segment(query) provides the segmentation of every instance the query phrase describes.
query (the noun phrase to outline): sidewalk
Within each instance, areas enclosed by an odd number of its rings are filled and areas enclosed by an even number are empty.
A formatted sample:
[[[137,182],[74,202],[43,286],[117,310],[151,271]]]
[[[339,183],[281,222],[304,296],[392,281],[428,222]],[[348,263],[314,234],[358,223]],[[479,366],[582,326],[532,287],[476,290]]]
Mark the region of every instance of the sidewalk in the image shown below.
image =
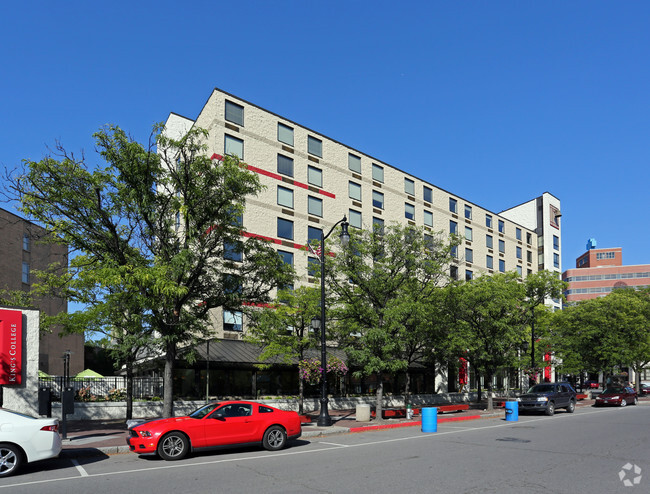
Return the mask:
[[[60,456],[68,458],[109,455],[123,453],[129,453],[129,448],[126,442],[128,435],[125,420],[115,420],[111,421],[67,421],[67,439],[63,440],[63,449]],[[421,427],[421,416],[416,416],[409,420],[403,418],[378,420],[372,420],[368,422],[360,422],[356,421],[354,410],[329,410],[334,425],[327,427],[321,427],[317,426],[318,412],[308,414],[312,421],[308,423],[303,423],[302,430],[302,438],[316,437],[333,434],[350,433],[401,427]],[[455,412],[439,413],[437,417],[438,423],[489,418],[505,418],[504,408],[497,408],[492,412],[484,411],[484,404],[472,403],[469,410]],[[582,400],[577,403],[579,407],[591,406],[594,400]],[[645,404],[650,405],[650,401],[645,397],[644,402],[648,400]]]

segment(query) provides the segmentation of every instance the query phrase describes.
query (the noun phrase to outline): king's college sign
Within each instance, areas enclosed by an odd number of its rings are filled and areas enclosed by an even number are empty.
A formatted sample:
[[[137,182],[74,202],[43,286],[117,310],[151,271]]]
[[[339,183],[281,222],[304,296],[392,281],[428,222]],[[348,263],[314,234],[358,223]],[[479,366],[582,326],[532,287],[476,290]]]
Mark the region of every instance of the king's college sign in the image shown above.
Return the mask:
[[[0,310],[0,385],[20,385],[22,381],[23,341],[22,320],[22,312],[15,310]]]

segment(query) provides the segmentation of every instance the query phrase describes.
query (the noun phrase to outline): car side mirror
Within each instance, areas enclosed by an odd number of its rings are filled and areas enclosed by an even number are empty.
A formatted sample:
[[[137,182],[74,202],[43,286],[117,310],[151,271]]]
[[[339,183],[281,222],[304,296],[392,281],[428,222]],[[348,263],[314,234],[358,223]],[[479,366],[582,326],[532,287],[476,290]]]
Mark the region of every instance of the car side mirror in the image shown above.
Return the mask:
[[[224,419],[225,417],[225,415],[223,413],[219,412],[211,415],[210,418],[217,419]]]

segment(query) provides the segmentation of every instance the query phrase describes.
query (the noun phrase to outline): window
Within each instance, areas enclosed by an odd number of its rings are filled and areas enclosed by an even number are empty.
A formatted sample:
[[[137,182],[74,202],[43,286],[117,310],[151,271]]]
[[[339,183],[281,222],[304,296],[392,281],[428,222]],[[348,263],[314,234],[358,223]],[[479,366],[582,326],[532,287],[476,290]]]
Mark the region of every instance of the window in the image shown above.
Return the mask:
[[[243,140],[237,138],[226,134],[225,137],[225,144],[224,151],[226,155],[236,156],[240,159],[244,159],[244,144]]]
[[[423,200],[426,202],[433,203],[432,199],[433,199],[432,195],[432,191],[431,187],[423,186]]]
[[[505,261],[500,259],[499,262],[499,272],[505,272]]]
[[[531,251],[527,251],[527,262],[532,263],[532,253]]]
[[[385,208],[384,207],[384,194],[380,192],[376,191],[373,191],[373,207],[381,209]]]
[[[292,253],[286,251],[278,250],[278,253],[285,263],[291,266],[293,266],[293,261],[294,257]]]
[[[466,219],[472,219],[472,207],[468,205],[465,205],[464,210],[464,215]]]
[[[314,277],[318,275],[320,271],[320,260],[314,257],[308,257],[308,276]]]
[[[351,171],[361,174],[361,158],[352,154],[348,154],[348,166]]]
[[[281,238],[290,239],[288,240],[293,240],[293,230],[294,228],[293,221],[288,220],[281,218],[277,218],[277,236]]]
[[[457,280],[458,278],[458,268],[455,266],[451,266],[450,269],[450,278],[454,280]]]
[[[404,180],[404,190],[406,194],[413,196],[415,195],[415,184],[413,180],[406,178]]]
[[[560,266],[559,254],[555,253],[553,255],[553,260],[554,266],[555,268],[559,268]]]
[[[450,198],[449,201],[449,211],[453,213],[457,213],[457,200],[452,198]]]
[[[517,227],[516,230],[516,239],[518,240],[522,240],[522,231],[521,229]]]
[[[282,142],[289,145],[293,147],[294,145],[294,141],[293,128],[287,126],[281,123],[278,123],[278,130],[277,135],[278,141]]]
[[[505,225],[503,220],[498,220],[498,229],[499,233],[505,233]]]
[[[281,186],[277,186],[277,204],[281,206],[287,207],[293,209],[294,205],[293,190]]]
[[[242,126],[244,125],[244,107],[230,101],[226,100],[225,105],[225,120],[236,124]]]
[[[235,103],[231,101],[226,100],[226,120],[235,124],[244,126],[244,107]]]
[[[492,216],[486,213],[485,224],[487,228],[492,228],[493,226]]]
[[[278,154],[277,159],[277,172],[290,177],[294,177],[294,159]]]
[[[239,245],[235,242],[224,242],[224,253],[223,257],[225,259],[237,262],[241,262],[243,260],[243,256]]]
[[[362,228],[362,213],[351,209],[349,211],[349,225],[360,229]]]
[[[349,188],[349,197],[354,200],[361,201],[361,185],[351,181],[350,180],[348,190]]]
[[[528,232],[526,234],[526,243],[530,245],[531,243],[532,245],[532,234]]]
[[[505,253],[505,242],[503,240],[499,240],[499,246],[498,244],[499,252],[501,253]]]
[[[378,165],[374,164],[372,166],[372,176],[373,180],[383,183],[384,181],[384,168]]]
[[[373,227],[374,231],[380,234],[383,234],[384,230],[384,220],[380,218],[373,217]]]
[[[471,281],[473,278],[473,272],[470,270],[466,270],[465,275],[465,280],[467,281]]]
[[[29,252],[30,250],[30,238],[28,234],[24,234],[23,237],[23,250]]]
[[[523,271],[522,266],[517,265],[516,268],[517,272],[520,277],[522,277],[523,273]]]
[[[486,258],[486,267],[489,269],[493,269],[493,257],[489,255],[487,255]]]
[[[316,244],[320,245],[322,230],[311,226],[308,226],[308,244],[312,245]]]
[[[471,241],[473,240],[473,233],[472,228],[466,226],[465,229],[465,236],[466,240]]]
[[[486,235],[486,244],[487,248],[492,249],[493,247],[493,237],[490,235]]]
[[[451,247],[451,256],[455,259],[459,258],[458,257],[458,247],[455,245]]]
[[[30,267],[29,263],[26,262],[22,262],[22,283],[29,284],[30,282]]]
[[[466,248],[465,251],[465,261],[469,263],[473,263],[473,250],[468,248]]]
[[[319,199],[312,196],[308,196],[308,214],[314,215],[319,217],[323,217],[323,200]]]
[[[553,249],[555,250],[559,250],[560,246],[559,245],[559,237],[555,235],[553,235]]]
[[[432,227],[433,225],[433,213],[425,210],[423,213],[423,217],[424,223],[427,226]]]
[[[322,174],[322,170],[308,165],[308,183],[315,186],[319,187],[323,187]]]
[[[322,158],[322,142],[321,140],[311,136],[308,136],[308,153]]]
[[[450,220],[449,225],[450,234],[457,234],[458,226],[456,221]]]
[[[405,216],[406,218],[411,220],[415,220],[415,206],[411,204],[407,203],[405,203]]]
[[[424,234],[424,242],[425,248],[430,249],[428,250],[433,250],[434,246],[434,238],[433,236],[428,234]]]
[[[243,330],[242,317],[242,311],[229,311],[224,309],[223,313],[224,329],[226,331],[235,331],[240,332]]]
[[[522,251],[521,247],[517,246],[516,249],[516,255],[517,259],[522,259]]]

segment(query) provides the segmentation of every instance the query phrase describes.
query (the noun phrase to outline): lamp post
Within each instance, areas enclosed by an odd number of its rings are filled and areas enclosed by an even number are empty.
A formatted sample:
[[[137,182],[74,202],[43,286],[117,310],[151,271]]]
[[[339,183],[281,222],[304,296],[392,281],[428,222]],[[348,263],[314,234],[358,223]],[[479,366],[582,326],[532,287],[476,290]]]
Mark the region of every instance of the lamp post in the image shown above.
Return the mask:
[[[320,303],[321,309],[320,321],[317,317],[312,319],[312,327],[316,332],[320,327],[321,333],[321,366],[322,368],[321,385],[320,414],[317,423],[318,426],[332,426],[332,421],[328,411],[327,384],[327,360],[326,337],[325,294],[325,241],[340,223],[342,227],[340,237],[343,246],[346,247],[349,241],[348,224],[346,215],[334,225],[326,235],[321,231],[320,248],[321,284],[321,299]]]

